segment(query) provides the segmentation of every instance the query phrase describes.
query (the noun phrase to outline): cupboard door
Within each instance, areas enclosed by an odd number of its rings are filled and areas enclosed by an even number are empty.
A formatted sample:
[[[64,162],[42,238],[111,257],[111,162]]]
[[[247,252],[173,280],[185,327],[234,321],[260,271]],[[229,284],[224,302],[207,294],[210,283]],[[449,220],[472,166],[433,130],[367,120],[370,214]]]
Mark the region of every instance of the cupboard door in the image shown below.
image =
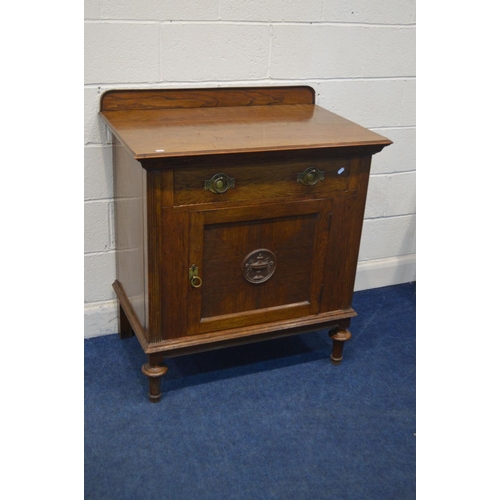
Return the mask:
[[[275,205],[248,206],[195,212],[190,213],[189,252],[190,280],[187,309],[188,334],[193,335],[316,314],[319,310],[331,214],[331,200],[317,200]]]

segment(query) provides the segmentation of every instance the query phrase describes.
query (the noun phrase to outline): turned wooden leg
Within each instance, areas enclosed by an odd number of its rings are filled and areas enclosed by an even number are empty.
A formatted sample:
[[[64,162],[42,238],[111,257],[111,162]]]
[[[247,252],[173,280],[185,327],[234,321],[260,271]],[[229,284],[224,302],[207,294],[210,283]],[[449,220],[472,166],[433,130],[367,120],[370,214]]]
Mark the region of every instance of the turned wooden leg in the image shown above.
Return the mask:
[[[148,362],[143,365],[142,372],[149,378],[149,400],[153,403],[159,402],[161,397],[161,377],[167,373],[168,367],[163,362],[163,354],[150,354],[148,357]]]
[[[120,339],[124,339],[132,337],[134,333],[133,329],[120,303],[119,308],[119,335]]]
[[[333,364],[339,364],[342,360],[342,354],[345,341],[349,340],[352,336],[350,331],[346,328],[337,326],[330,330],[329,335],[333,342],[332,352],[331,356],[331,360]]]

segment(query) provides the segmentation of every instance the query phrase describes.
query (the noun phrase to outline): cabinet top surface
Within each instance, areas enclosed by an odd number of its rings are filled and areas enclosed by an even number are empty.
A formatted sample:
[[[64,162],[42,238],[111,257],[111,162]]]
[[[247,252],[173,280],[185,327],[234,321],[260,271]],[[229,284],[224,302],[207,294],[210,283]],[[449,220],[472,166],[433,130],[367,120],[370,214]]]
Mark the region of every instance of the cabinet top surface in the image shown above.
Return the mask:
[[[314,104],[281,104],[279,105],[252,105],[157,109],[129,109],[103,110],[99,113],[113,133],[132,154],[137,159],[187,156],[215,154],[293,150],[315,148],[334,148],[350,146],[385,146],[391,144],[390,140]]]

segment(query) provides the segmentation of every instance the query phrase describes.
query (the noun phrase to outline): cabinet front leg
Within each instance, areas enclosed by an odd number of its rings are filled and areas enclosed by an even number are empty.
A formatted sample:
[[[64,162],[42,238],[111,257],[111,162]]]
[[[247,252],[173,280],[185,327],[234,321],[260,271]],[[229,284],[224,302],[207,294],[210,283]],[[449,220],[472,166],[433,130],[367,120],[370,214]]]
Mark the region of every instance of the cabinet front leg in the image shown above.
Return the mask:
[[[350,339],[352,335],[348,329],[338,326],[329,331],[329,335],[333,342],[332,352],[331,356],[331,360],[333,364],[340,364],[343,358],[342,355],[344,344],[344,342]]]
[[[142,372],[149,378],[149,400],[153,403],[159,402],[161,397],[161,377],[167,373],[168,367],[163,362],[163,354],[151,354],[147,356],[149,361],[142,366]]]

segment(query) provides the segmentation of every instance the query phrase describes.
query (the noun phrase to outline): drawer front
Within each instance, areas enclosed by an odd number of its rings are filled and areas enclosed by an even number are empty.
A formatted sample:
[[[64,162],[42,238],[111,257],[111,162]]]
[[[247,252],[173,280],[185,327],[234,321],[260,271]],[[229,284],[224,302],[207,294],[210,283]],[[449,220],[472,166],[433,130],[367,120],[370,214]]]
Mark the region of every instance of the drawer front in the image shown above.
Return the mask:
[[[255,165],[226,165],[222,167],[210,166],[187,168],[174,170],[174,202],[176,206],[208,203],[250,201],[271,198],[319,198],[331,196],[332,192],[347,191],[349,187],[352,163],[351,159],[322,159],[309,161],[289,161],[285,163],[274,163],[268,162]]]

